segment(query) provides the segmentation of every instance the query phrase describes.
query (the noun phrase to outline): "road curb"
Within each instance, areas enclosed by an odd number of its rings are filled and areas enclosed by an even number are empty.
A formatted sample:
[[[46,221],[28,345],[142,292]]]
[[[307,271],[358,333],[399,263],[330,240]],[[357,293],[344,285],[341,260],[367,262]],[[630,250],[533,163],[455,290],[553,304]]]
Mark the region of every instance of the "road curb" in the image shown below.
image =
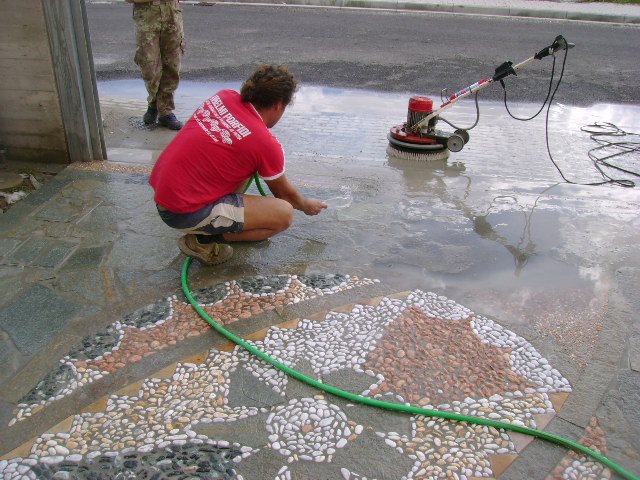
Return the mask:
[[[388,0],[290,0],[283,2],[277,0],[256,2],[251,1],[235,0],[228,1],[222,0],[213,1],[199,0],[183,0],[181,3],[199,5],[237,4],[296,6],[308,6],[334,8],[359,8],[446,13],[520,17],[568,20],[573,20],[628,24],[640,24],[640,15],[627,15],[568,11],[545,9],[532,9],[517,7],[487,6],[479,6],[459,4],[449,5],[425,3],[403,2]]]
[[[415,11],[460,14],[500,16],[565,20],[587,21],[609,23],[640,25],[640,14],[611,14],[605,13],[577,11],[500,6],[488,6],[466,5],[462,3],[449,5],[438,3],[418,3],[414,1],[372,0],[289,0],[285,2],[277,0],[264,0],[259,2],[248,0],[181,0],[181,4],[190,5],[211,6],[223,4],[231,5],[294,6],[333,8],[357,8],[405,11]],[[125,3],[125,0],[85,0],[89,3]]]

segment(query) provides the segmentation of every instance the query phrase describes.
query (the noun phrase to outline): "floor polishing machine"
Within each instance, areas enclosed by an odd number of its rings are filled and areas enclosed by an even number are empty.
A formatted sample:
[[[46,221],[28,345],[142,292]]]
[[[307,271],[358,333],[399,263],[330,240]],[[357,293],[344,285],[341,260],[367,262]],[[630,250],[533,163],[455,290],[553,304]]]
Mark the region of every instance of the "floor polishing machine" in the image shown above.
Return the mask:
[[[396,157],[405,158],[413,160],[442,160],[448,158],[450,152],[459,152],[469,140],[469,130],[477,124],[479,116],[473,126],[465,129],[459,128],[452,132],[446,132],[436,128],[438,121],[442,120],[455,128],[453,124],[440,117],[442,113],[449,109],[463,98],[475,94],[477,108],[477,93],[496,82],[501,82],[504,88],[503,79],[511,75],[516,75],[518,71],[533,61],[542,59],[559,51],[571,49],[575,45],[568,42],[563,36],[559,34],[551,45],[545,47],[528,59],[515,65],[510,61],[505,62],[496,68],[493,77],[481,80],[446,97],[444,89],[441,96],[443,102],[438,109],[433,109],[433,100],[425,96],[410,97],[406,122],[392,127],[387,136],[389,142],[388,153]]]

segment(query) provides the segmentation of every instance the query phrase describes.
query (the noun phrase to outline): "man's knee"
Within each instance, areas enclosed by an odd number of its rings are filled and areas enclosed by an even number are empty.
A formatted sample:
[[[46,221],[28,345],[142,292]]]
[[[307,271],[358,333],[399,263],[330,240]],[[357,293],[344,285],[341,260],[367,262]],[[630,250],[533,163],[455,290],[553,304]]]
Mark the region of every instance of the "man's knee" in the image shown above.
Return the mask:
[[[293,221],[293,206],[284,200],[273,197],[258,197],[251,195],[245,196],[245,229],[249,230],[262,229],[270,231],[272,236],[289,228]]]
[[[293,221],[293,207],[287,202],[281,199],[278,203],[278,208],[277,217],[278,221],[277,228],[280,232],[288,229],[292,225]]]

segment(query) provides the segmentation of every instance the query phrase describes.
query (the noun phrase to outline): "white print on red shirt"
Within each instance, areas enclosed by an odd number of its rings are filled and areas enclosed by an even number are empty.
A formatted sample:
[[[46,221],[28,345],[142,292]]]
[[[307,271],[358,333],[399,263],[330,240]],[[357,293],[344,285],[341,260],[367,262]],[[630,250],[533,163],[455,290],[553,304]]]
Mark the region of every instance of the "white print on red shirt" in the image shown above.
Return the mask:
[[[218,95],[214,95],[199,107],[194,114],[194,118],[207,135],[215,142],[221,141],[226,144],[231,145],[233,142],[232,136],[239,140],[241,140],[251,134],[251,131],[234,117],[228,110]]]

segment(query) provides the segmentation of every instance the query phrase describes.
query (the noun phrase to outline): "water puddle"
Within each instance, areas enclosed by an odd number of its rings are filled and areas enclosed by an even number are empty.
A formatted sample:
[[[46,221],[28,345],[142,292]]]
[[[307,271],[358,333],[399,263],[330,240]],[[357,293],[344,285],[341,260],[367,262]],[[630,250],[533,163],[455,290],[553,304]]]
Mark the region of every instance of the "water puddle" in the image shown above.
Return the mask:
[[[480,311],[504,312],[530,324],[549,325],[552,318],[572,318],[575,325],[578,314],[595,326],[595,317],[602,318],[616,270],[628,263],[637,265],[640,224],[640,189],[614,186],[590,187],[565,184],[547,154],[545,113],[529,123],[510,119],[502,104],[480,100],[480,121],[463,150],[444,161],[409,161],[388,156],[386,135],[390,127],[403,122],[410,94],[393,94],[303,85],[280,123],[273,130],[287,153],[287,173],[306,195],[324,199],[330,207],[318,217],[297,216],[294,228],[267,248],[245,250],[248,266],[286,271],[353,271],[380,278],[397,290],[419,288],[441,291]],[[594,122],[611,122],[630,132],[640,132],[640,106],[595,104],[591,107],[574,107],[558,103],[549,112],[549,146],[555,161],[567,178],[580,183],[601,180],[586,152],[596,144],[580,128]],[[185,120],[200,103],[221,88],[239,89],[239,84],[182,82],[177,94],[178,115]],[[106,81],[98,85],[102,99],[146,98],[142,81]],[[462,101],[443,116],[461,126],[473,124],[476,113],[473,101]],[[540,105],[514,104],[509,108],[517,116],[530,116]],[[624,160],[631,169],[640,167],[637,153]],[[616,177],[626,178],[622,172],[609,172]]]
[[[341,209],[350,207],[353,201],[352,195],[345,195],[341,196],[334,197],[324,200],[327,205],[328,209]]]

